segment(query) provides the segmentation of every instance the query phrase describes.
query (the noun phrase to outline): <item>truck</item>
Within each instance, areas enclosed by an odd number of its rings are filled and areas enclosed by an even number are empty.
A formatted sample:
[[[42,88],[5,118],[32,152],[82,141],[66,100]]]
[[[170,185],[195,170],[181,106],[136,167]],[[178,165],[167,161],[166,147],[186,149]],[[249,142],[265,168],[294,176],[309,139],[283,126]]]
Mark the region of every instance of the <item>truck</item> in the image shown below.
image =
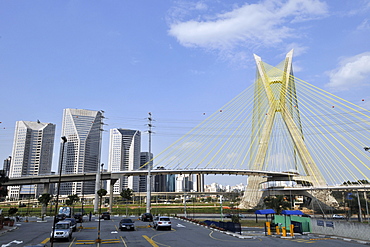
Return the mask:
[[[71,218],[72,214],[72,209],[69,207],[60,207],[59,210],[59,214],[65,214],[66,216],[66,218]]]

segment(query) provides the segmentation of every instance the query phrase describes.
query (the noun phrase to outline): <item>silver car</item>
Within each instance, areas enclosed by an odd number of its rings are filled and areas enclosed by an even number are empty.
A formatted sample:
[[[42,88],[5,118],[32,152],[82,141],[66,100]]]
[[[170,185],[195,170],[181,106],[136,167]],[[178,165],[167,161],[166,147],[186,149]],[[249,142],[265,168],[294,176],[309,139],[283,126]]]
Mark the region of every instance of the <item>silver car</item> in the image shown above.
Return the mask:
[[[54,239],[61,239],[69,241],[72,239],[72,230],[73,226],[72,226],[70,221],[61,221],[55,224]],[[53,237],[53,230],[51,233],[51,237]]]
[[[153,226],[156,230],[161,229],[159,228],[171,230],[171,222],[169,217],[165,216],[158,216],[154,218],[153,222]]]

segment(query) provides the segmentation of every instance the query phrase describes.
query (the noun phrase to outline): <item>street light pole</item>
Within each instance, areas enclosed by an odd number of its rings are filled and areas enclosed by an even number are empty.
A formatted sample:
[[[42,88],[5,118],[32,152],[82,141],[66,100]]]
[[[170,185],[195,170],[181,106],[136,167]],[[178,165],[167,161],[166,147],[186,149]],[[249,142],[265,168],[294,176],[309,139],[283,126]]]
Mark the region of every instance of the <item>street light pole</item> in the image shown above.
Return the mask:
[[[100,188],[99,193],[100,191],[99,198],[100,198],[99,201],[99,213],[98,218],[99,216],[98,227],[98,236],[96,240],[94,241],[100,246],[99,244],[101,243],[100,232],[101,234],[100,229],[101,216],[101,212],[102,196],[103,196],[102,193],[102,181],[101,176],[103,169],[104,164],[102,162],[101,166],[100,175]]]
[[[53,247],[55,230],[56,220],[56,218],[58,210],[58,204],[60,189],[61,180],[62,170],[63,161],[65,144],[67,142],[67,138],[64,136],[61,137],[62,141],[62,146],[60,162],[59,173],[58,187],[57,191],[57,195],[56,199],[54,216],[52,234],[50,241],[51,243],[51,247]]]

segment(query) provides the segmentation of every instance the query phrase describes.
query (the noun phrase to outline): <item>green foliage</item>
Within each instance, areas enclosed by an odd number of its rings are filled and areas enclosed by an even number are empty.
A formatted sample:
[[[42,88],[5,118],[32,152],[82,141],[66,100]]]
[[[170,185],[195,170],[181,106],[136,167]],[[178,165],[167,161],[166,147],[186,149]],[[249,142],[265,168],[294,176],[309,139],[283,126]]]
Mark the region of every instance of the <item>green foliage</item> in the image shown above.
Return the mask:
[[[107,190],[103,189],[101,189],[97,191],[97,194],[100,196],[98,197],[102,197],[106,195],[107,194]]]
[[[15,208],[11,207],[10,209],[9,207],[8,213],[9,215],[13,215],[17,213],[18,212],[18,208]]]
[[[240,219],[239,215],[234,215],[236,214],[232,215],[231,220],[233,223],[240,223]]]
[[[343,185],[356,185],[369,184],[369,181],[365,179],[361,179],[363,180],[358,180],[353,182],[351,181],[343,182]]]
[[[4,197],[7,196],[8,192],[7,188],[6,186],[2,186],[2,184],[9,181],[9,179],[6,175],[5,177],[5,172],[4,170],[0,170],[0,197]]]
[[[52,197],[49,193],[45,193],[41,195],[40,195],[38,199],[38,200],[41,204],[46,206],[47,208],[47,206],[51,200],[52,198]]]
[[[76,194],[72,195],[70,195],[68,196],[68,200],[66,200],[66,205],[68,206],[72,206],[74,203],[79,201],[79,196]]]
[[[349,219],[353,214],[357,214],[360,221],[359,215],[359,211],[361,207],[361,211],[364,216],[366,212],[366,202],[365,198],[362,197],[358,198],[358,196],[352,194],[351,197],[353,199],[345,199],[344,202],[344,206],[348,208],[349,210],[346,211],[346,214]],[[360,202],[360,207],[359,206],[359,200]]]
[[[280,214],[282,210],[289,209],[291,204],[284,195],[279,195],[275,196],[265,197],[264,202],[267,208],[269,208],[274,209],[277,214]]]
[[[133,192],[133,190],[129,188],[125,189],[127,190],[122,190],[120,194],[123,199],[127,201],[132,200]]]

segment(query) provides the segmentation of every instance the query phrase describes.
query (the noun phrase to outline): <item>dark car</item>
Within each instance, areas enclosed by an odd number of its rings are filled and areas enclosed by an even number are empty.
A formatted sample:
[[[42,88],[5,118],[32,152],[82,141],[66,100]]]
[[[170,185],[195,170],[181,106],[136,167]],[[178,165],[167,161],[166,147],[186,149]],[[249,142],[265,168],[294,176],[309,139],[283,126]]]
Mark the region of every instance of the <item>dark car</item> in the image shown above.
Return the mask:
[[[145,213],[143,214],[142,214],[140,219],[143,221],[145,221],[152,222],[153,220],[153,215],[150,213]]]
[[[67,214],[58,214],[56,217],[56,222],[62,221],[67,218],[66,215]]]
[[[77,223],[75,219],[76,218],[65,218],[64,221],[70,221],[71,222],[72,230],[75,232],[77,229]]]
[[[119,224],[119,228],[121,231],[124,230],[135,230],[134,222],[130,219],[124,218],[126,219],[122,219]]]
[[[108,212],[103,212],[100,217],[102,219],[106,220],[110,220],[110,213]]]
[[[74,216],[75,219],[77,223],[82,223],[83,221],[83,215],[80,213],[76,213]]]

